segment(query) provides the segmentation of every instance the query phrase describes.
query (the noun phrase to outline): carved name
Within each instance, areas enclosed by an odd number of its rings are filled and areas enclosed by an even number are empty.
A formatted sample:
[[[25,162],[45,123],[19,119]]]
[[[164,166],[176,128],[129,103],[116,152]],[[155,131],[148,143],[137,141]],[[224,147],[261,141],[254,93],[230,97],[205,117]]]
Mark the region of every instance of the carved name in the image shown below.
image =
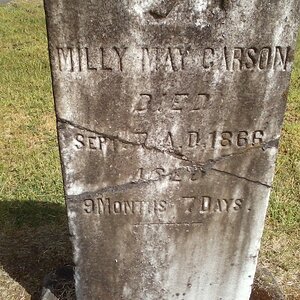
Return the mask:
[[[290,46],[240,47],[225,47],[218,49],[209,47],[203,48],[194,48],[191,46],[184,47],[180,46],[160,47],[146,47],[135,48],[114,46],[110,47],[100,46],[84,46],[72,47],[72,46],[52,48],[51,51],[55,66],[60,72],[121,72],[128,71],[134,66],[135,70],[144,73],[150,73],[162,71],[175,72],[193,70],[208,71],[217,69],[221,69],[232,72],[243,71],[260,71],[273,69],[279,71],[287,71],[289,63],[292,58],[292,50]]]

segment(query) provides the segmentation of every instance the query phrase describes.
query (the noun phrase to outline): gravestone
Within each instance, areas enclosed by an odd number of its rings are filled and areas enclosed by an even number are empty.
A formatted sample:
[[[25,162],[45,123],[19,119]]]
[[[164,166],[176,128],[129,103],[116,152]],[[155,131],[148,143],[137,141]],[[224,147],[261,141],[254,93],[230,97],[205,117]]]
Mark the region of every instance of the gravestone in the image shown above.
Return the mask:
[[[239,0],[182,0],[107,0],[45,0],[50,55],[60,149],[70,230],[74,252],[76,292],[78,299],[132,300],[209,299],[238,300],[249,299],[253,281],[273,175],[279,137],[285,108],[299,17],[300,4],[299,0]]]

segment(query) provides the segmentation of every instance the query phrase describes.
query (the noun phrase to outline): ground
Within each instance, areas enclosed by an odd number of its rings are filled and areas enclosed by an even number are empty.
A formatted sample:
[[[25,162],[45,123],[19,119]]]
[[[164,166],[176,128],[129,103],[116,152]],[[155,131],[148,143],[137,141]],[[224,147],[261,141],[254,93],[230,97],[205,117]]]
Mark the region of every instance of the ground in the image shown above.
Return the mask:
[[[42,2],[38,0],[20,0],[0,5],[0,84],[0,114],[2,118],[0,125],[0,149],[2,157],[0,164],[0,300],[38,299],[45,274],[62,265],[71,263],[72,259],[64,204],[55,125],[55,120],[48,59],[45,23]],[[268,268],[273,274],[289,300],[300,298],[300,179],[300,48],[296,55],[296,60],[289,97],[288,106],[282,136],[276,172],[261,250],[259,264]]]

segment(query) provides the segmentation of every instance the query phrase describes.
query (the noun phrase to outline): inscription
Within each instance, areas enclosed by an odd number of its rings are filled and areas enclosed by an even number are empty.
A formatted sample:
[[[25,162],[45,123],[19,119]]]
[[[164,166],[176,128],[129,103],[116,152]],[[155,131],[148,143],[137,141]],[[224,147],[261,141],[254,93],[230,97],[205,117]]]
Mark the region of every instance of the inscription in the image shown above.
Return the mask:
[[[226,64],[226,69],[231,71],[240,70],[257,70],[276,69],[278,68],[285,71],[287,68],[288,59],[290,51],[290,47],[278,47],[280,46],[274,48],[270,47],[264,47],[260,49],[255,47],[251,48],[236,47],[232,49],[224,48],[224,57]]]
[[[166,137],[161,140],[164,142],[163,146],[171,150],[180,150],[184,147],[188,150],[195,150],[199,148],[211,150],[216,149],[241,148],[250,146],[254,147],[263,143],[264,141],[264,131],[262,130],[251,131],[241,130],[237,132],[231,131],[225,131],[221,132],[215,131],[204,137],[200,130],[191,130],[184,133],[181,137],[182,142],[180,144],[180,139],[176,135],[171,132],[166,133]]]
[[[224,147],[229,147],[233,146],[240,147],[246,147],[250,145],[255,146],[263,143],[264,131],[260,130],[257,130],[253,132],[246,131],[246,130],[236,132],[228,131],[219,132],[215,131],[211,133],[210,132],[211,142],[211,147],[213,148]],[[197,140],[194,135],[194,138],[191,144],[193,145],[197,145]]]
[[[130,142],[126,143],[120,142],[116,136],[111,138],[100,136],[102,135],[77,133],[72,137],[72,145],[75,150],[85,151],[98,152],[105,156],[108,152],[122,152],[122,150],[126,150],[128,145],[132,144],[135,145],[141,145],[145,144],[148,136],[147,132],[141,132],[137,131],[130,134]]]
[[[187,112],[195,112],[199,111],[208,107],[210,103],[210,95],[206,93],[190,94],[192,93],[173,93],[175,94],[168,93],[164,93],[159,95],[151,93],[140,93],[135,101],[133,112],[139,114],[145,114],[151,112],[155,112],[160,113],[164,111],[172,112],[176,113]]]
[[[139,168],[133,177],[133,178],[132,182],[136,182],[148,180],[154,181],[158,181],[162,179],[163,178],[167,178],[171,181],[176,182],[178,183],[184,181],[182,180],[187,178],[187,179],[191,181],[195,181],[201,178],[201,170],[197,168],[188,168],[176,169],[169,172],[164,167],[160,166],[159,167],[151,169]]]
[[[207,149],[207,150],[224,149],[236,148],[255,147],[263,144],[265,136],[265,132],[262,130],[248,131],[250,130],[230,131],[214,131],[210,133],[204,138],[200,130],[189,130],[184,132],[180,136],[176,135],[171,132],[167,132],[161,136],[162,146],[172,151],[192,150]],[[76,133],[73,138],[73,145],[76,150],[86,151],[99,152],[105,155],[109,151],[117,152],[121,149],[126,149],[126,147],[120,147],[121,142],[103,137],[99,135],[85,135],[81,133]],[[142,131],[140,132],[135,132],[131,134],[132,142],[138,145],[147,145],[147,140],[149,136],[147,132]]]
[[[154,200],[152,203],[140,200],[135,200],[133,201],[129,200],[125,201],[113,200],[107,197],[102,198],[90,199],[85,199],[83,202],[83,206],[84,212],[88,214],[105,215],[139,215],[149,214],[166,211],[167,202],[163,200],[159,201]]]
[[[63,48],[57,48],[58,66],[60,71],[68,72],[97,71],[116,71],[122,72],[124,64],[123,59],[125,54],[127,50],[127,47],[120,48],[118,47],[113,47],[109,48],[105,47],[94,48],[82,47],[84,48],[79,47],[75,48],[71,47],[67,47]]]
[[[196,148],[201,148],[210,150],[224,148],[222,149],[235,148],[241,148],[250,146],[254,147],[263,143],[264,141],[264,130],[259,130],[253,131],[241,130],[236,132],[234,131],[223,131],[221,132],[215,131],[211,133],[207,136],[203,136],[201,130],[190,130],[184,133],[179,137],[171,132],[167,132],[164,137],[162,135],[163,146],[169,149],[174,150],[180,150],[184,147],[188,150],[196,150]],[[180,144],[180,140],[182,141]]]
[[[190,214],[195,211],[201,214],[209,213],[236,212],[240,211],[243,207],[244,199],[240,198],[239,199],[229,198],[214,198],[210,196],[198,196],[186,197],[186,196],[181,198],[184,200],[186,210],[185,211],[186,214]]]
[[[180,71],[185,69],[186,64],[185,63],[185,59],[188,54],[188,50],[186,49],[173,47],[163,48],[156,47],[152,48],[148,47],[144,47],[146,48],[142,48],[142,71],[147,72],[158,71],[163,68],[166,68],[174,72]]]
[[[101,136],[86,136],[82,134],[76,134],[75,139],[75,148],[78,149],[83,149],[93,151],[99,151],[106,152],[107,146],[108,146],[106,138],[105,138]]]
[[[86,46],[70,47],[58,47],[51,50],[57,69],[62,72],[121,72],[133,69],[143,73],[150,73],[162,71],[173,72],[179,72],[193,70],[207,71],[220,69],[231,72],[242,71],[260,71],[273,69],[280,71],[287,71],[288,65],[292,58],[292,50],[290,46],[240,47],[226,47],[218,49],[210,47],[202,48],[194,48],[191,46],[183,47],[179,46],[159,47],[149,47],[147,46],[138,48],[128,47],[116,47],[118,46],[106,47],[102,46],[96,47]]]
[[[115,200],[108,197],[101,197],[93,199],[84,199],[82,205],[84,213],[89,215],[91,214],[101,216],[138,216],[162,214],[167,213],[174,220],[173,214],[177,215],[179,219],[185,218],[189,216],[199,216],[203,214],[225,213],[238,212],[243,209],[245,200],[242,198],[214,197],[206,195],[202,196],[192,196],[183,196],[174,201],[156,200],[149,202],[141,200]]]

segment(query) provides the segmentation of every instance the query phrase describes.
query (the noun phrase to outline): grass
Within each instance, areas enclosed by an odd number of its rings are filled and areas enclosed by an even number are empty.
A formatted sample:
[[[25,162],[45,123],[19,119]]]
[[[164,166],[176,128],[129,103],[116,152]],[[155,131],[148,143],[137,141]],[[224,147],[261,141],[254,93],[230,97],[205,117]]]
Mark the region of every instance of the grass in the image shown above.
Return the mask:
[[[0,284],[0,300],[23,299],[38,298],[43,276],[53,268],[71,260],[71,254],[67,234],[66,215],[64,207],[63,192],[55,127],[55,120],[48,59],[44,15],[42,4],[39,0],[26,1],[22,0],[6,5],[0,5],[0,68],[0,95],[1,99],[0,114],[2,118],[0,125],[0,150],[2,157],[0,164],[0,218],[1,222],[0,239]],[[268,267],[273,273],[289,299],[300,299],[300,242],[300,149],[300,40],[289,95],[288,107],[280,147],[273,190],[261,249],[260,264]],[[49,245],[49,241],[55,242],[56,247]]]
[[[0,218],[1,222],[0,235],[0,300],[39,299],[43,277],[54,268],[70,262],[71,258],[71,253],[67,227],[56,135],[55,122],[47,49],[47,43],[44,14],[41,1],[34,1],[22,1],[0,6],[0,68],[0,96],[1,100],[0,113],[2,120],[0,124],[0,151],[1,155],[0,168]]]
[[[1,36],[0,45],[1,50],[0,61],[1,70],[0,79],[0,91],[1,103],[0,112],[4,119],[0,125],[1,134],[0,149],[5,160],[2,160],[0,167],[0,187],[1,197],[7,199],[32,199],[46,201],[57,201],[63,204],[63,196],[55,130],[55,122],[52,97],[46,40],[44,14],[41,2],[37,1],[30,2],[20,1],[15,4],[0,6],[0,32]]]

